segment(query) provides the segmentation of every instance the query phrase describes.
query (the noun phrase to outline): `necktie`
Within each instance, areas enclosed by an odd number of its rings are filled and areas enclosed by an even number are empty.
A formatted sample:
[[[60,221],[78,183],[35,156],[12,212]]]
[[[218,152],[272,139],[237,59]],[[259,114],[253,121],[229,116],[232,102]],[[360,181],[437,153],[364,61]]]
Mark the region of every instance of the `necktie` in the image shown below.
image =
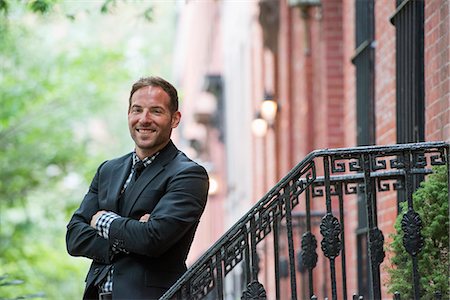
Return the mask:
[[[136,181],[141,174],[145,167],[143,162],[141,161],[139,161],[135,164],[134,169],[134,178]]]
[[[121,215],[124,212],[122,211],[125,199],[128,199],[134,184],[145,168],[143,161],[139,161],[135,163],[134,167],[133,176],[124,190],[122,190],[118,204],[118,210]]]

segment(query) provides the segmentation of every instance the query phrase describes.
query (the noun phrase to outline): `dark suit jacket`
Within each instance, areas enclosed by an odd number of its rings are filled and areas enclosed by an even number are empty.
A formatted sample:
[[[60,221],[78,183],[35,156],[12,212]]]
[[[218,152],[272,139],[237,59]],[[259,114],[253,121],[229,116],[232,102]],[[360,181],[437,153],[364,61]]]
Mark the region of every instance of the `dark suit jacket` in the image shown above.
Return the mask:
[[[86,279],[86,288],[83,299],[98,299],[97,285],[106,275],[112,263],[114,267],[113,284],[113,299],[154,299],[160,297],[186,270],[185,261],[201,215],[206,204],[208,187],[208,177],[205,169],[189,159],[170,142],[146,169],[131,188],[119,209],[118,203],[120,192],[131,169],[132,159],[131,153],[119,158],[105,162],[99,167],[87,193],[79,208],[72,217],[67,227],[66,243],[69,255],[86,257],[93,260]],[[90,224],[91,217],[99,210],[106,210],[115,212],[122,216],[112,222],[108,239],[102,238]],[[114,245],[129,252],[112,256],[111,247]],[[144,223],[137,220],[146,213],[150,213],[150,220]]]

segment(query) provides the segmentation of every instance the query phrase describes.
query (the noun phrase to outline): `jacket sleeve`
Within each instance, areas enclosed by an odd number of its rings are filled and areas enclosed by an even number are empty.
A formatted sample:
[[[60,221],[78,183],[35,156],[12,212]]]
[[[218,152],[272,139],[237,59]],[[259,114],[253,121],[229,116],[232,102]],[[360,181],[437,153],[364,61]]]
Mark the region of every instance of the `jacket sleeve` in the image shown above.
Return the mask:
[[[208,176],[204,168],[198,165],[195,165],[182,171],[172,177],[167,186],[166,192],[151,213],[150,218],[148,222],[142,222],[129,218],[122,217],[114,220],[111,224],[109,235],[109,241],[111,245],[133,253],[154,257],[158,257],[183,238],[188,231],[197,224],[205,207],[209,185]]]
[[[110,251],[109,242],[98,234],[96,229],[92,228],[90,225],[90,221],[93,215],[99,210],[98,199],[98,187],[100,174],[100,170],[104,163],[99,168],[80,206],[73,215],[67,226],[66,243],[68,253],[73,256],[80,256],[88,258],[100,263],[110,264]]]

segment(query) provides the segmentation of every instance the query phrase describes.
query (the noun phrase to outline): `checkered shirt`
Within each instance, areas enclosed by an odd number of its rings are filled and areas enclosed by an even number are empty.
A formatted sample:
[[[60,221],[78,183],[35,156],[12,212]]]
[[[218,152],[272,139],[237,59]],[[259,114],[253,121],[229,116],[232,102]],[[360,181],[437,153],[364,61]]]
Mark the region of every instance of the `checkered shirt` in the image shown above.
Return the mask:
[[[106,239],[110,238],[109,237],[109,231],[111,223],[116,219],[122,217],[114,212],[109,211],[104,213],[97,219],[96,224],[96,228],[99,235]],[[105,279],[99,286],[100,291],[104,293],[107,292],[112,292],[113,276],[114,268],[111,264],[110,269]],[[133,161],[131,171],[121,191],[121,195],[123,193],[129,184],[135,172],[135,166],[140,160],[135,151],[134,150],[132,155]],[[149,157],[144,158],[142,161],[144,168],[151,164],[159,153],[158,151],[157,153]],[[126,250],[117,248],[112,245],[112,255],[116,254],[120,252],[127,252]]]

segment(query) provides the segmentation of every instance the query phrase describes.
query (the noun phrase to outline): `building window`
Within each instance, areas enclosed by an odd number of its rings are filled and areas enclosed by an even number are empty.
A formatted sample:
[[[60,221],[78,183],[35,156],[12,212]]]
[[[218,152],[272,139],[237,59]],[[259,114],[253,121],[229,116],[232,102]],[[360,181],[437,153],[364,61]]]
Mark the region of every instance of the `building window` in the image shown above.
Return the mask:
[[[374,36],[374,0],[355,0],[355,10],[356,14],[355,19],[355,34],[356,46],[354,55],[352,61],[356,68],[356,95],[357,117],[357,145],[371,145],[375,144],[375,111],[374,107],[375,89],[375,71],[374,67],[375,61]]]
[[[401,0],[397,0],[397,8],[394,14],[391,18],[391,23],[396,27],[396,117],[397,143],[404,143],[424,141],[425,135],[425,129],[424,70],[424,5],[425,1]]]

